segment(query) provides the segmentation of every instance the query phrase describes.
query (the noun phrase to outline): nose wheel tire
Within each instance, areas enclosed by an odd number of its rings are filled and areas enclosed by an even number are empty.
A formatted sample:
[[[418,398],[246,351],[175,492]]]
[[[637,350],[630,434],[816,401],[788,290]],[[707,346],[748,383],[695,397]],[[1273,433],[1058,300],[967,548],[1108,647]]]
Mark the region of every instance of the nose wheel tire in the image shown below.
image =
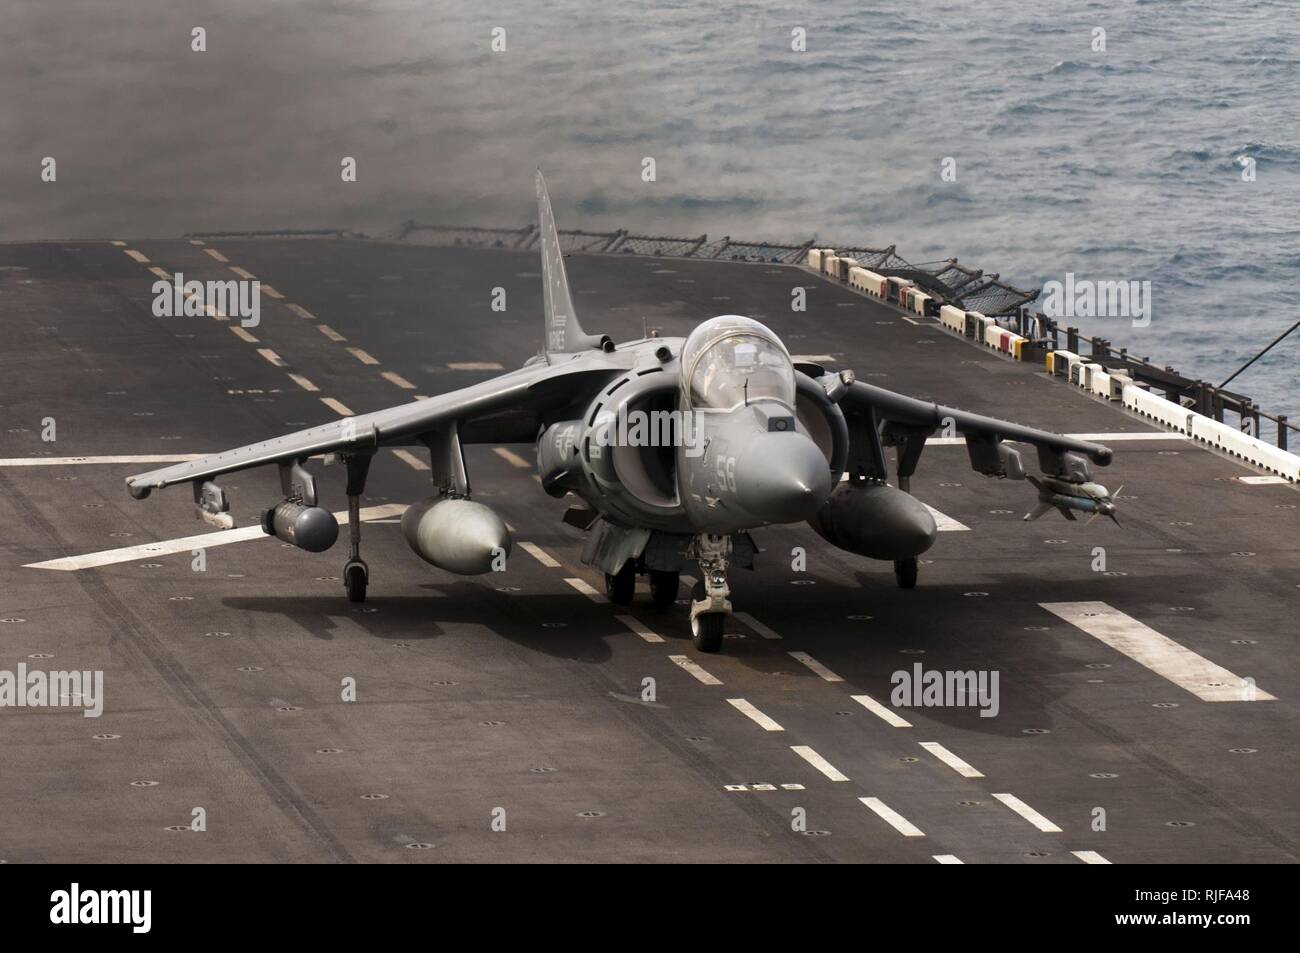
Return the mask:
[[[617,605],[627,606],[632,603],[635,591],[636,573],[633,563],[628,560],[617,574],[605,573],[606,594],[610,601]]]
[[[679,573],[675,571],[668,571],[650,570],[649,575],[649,585],[654,605],[660,608],[665,608],[673,606],[677,600],[679,588]]]
[[[349,601],[355,603],[365,602],[368,582],[368,568],[364,562],[357,561],[348,563],[344,570],[344,582]]]
[[[913,589],[917,585],[919,569],[917,557],[894,561],[894,569],[898,586],[903,589]]]
[[[705,612],[697,615],[691,624],[694,645],[699,651],[707,653],[717,653],[722,645],[724,634],[724,624],[727,614],[718,612]]]

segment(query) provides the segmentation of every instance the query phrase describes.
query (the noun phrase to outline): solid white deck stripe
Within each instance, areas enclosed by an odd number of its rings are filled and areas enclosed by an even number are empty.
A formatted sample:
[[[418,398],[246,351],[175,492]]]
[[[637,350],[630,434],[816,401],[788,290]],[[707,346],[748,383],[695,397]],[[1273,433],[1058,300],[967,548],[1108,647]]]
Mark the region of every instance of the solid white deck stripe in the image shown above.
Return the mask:
[[[292,380],[305,390],[311,392],[318,392],[319,388],[308,379],[303,376],[295,374],[289,374],[290,379]]]
[[[784,731],[783,727],[773,719],[756,708],[753,704],[742,698],[727,699],[729,704],[745,715],[765,730],[771,732]]]
[[[712,686],[724,684],[722,682],[685,655],[670,655],[668,659],[690,674],[703,684]]]
[[[1252,688],[1240,677],[1201,656],[1104,602],[1039,603],[1045,609],[1205,701],[1215,702],[1275,700],[1274,696],[1257,688]]]
[[[528,468],[532,466],[528,461],[512,451],[503,447],[494,447],[493,452],[511,465],[517,468]]]
[[[862,694],[851,696],[851,698],[892,726],[902,728],[909,728],[913,726],[889,708],[867,695]]]
[[[843,774],[809,746],[791,746],[791,750],[802,758],[833,782],[849,781],[848,777]]]
[[[844,682],[843,678],[839,676],[805,652],[789,651],[789,655],[800,662],[825,681],[830,682]]]
[[[144,557],[159,556],[202,549],[255,539],[274,539],[265,534],[260,525],[256,525],[137,545],[76,556],[64,557],[26,565],[24,568],[36,568],[66,571],[82,570],[121,563]],[[364,508],[359,512],[363,521],[371,521],[400,515],[407,507],[403,504],[385,504],[380,506]],[[345,509],[334,514],[340,524],[345,525],[349,518]]]
[[[874,797],[860,797],[859,801],[905,836],[910,837],[918,837],[925,836],[921,830],[878,798]]]
[[[339,414],[346,417],[353,416],[353,412],[339,401],[333,398],[321,398],[322,403]]]
[[[539,546],[531,542],[524,542],[520,541],[518,545],[526,552],[535,558],[544,566],[548,568],[555,568],[560,567],[561,563],[548,554]]]
[[[948,516],[929,504],[924,504],[936,521],[937,530],[941,532],[958,531],[969,531],[970,527],[953,518]]]
[[[1087,850],[1089,851],[1072,851],[1071,853],[1077,858],[1087,864],[1111,865],[1111,862],[1095,851]]]
[[[1256,475],[1254,476],[1244,476],[1238,477],[1238,482],[1247,485],[1286,485],[1289,481],[1282,477],[1273,475]]]
[[[1083,433],[1073,433],[1064,435],[1074,439],[1108,443],[1116,442],[1155,441],[1185,441],[1189,439],[1186,435],[1174,432],[1153,431],[1147,432]],[[966,442],[965,437],[931,437],[926,440],[926,446],[964,446]],[[1018,441],[1007,440],[1008,443],[1014,443]]]
[[[1041,814],[1014,795],[1007,793],[993,793],[993,797],[1001,802],[1041,831],[1049,833],[1062,832],[1060,828]]]
[[[952,854],[943,854],[939,855],[933,855],[933,859],[940,864],[951,865],[962,865],[965,863]]]
[[[664,643],[664,638],[651,630],[633,616],[627,615],[620,615],[615,617],[629,629],[647,642],[654,643]]]
[[[765,639],[772,640],[781,640],[781,636],[769,627],[757,620],[747,612],[734,612],[733,617],[740,621]],[[696,580],[689,576],[684,576],[681,581],[689,587],[693,586]]]
[[[565,582],[580,593],[586,596],[594,602],[600,603],[604,603],[608,602],[607,597],[601,593],[584,580],[576,577],[565,578]]]
[[[207,454],[174,454],[172,455],[117,455],[70,457],[0,458],[0,467],[57,466],[67,465],[172,463],[185,462],[200,459]]]
[[[403,449],[396,449],[392,451],[395,456],[403,461],[416,470],[423,471],[430,471],[430,466],[413,453]]]
[[[942,745],[935,742],[921,742],[919,745],[965,778],[981,778],[985,776],[968,763],[954,754]]]
[[[400,375],[392,371],[385,371],[380,375],[385,379],[402,389],[411,390],[415,390],[415,385],[410,382]]]

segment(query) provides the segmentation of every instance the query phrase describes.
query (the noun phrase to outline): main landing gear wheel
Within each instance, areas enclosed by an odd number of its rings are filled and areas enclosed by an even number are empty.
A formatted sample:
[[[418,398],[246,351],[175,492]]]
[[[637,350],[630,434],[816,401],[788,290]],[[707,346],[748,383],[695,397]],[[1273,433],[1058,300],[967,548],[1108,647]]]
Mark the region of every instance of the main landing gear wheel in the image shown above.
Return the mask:
[[[605,573],[606,594],[610,601],[617,605],[627,606],[632,603],[635,591],[636,573],[633,563],[629,559],[617,574]]]
[[[914,557],[907,559],[894,561],[894,569],[898,586],[903,589],[912,589],[916,587],[918,579],[918,559]]]
[[[679,572],[651,570],[649,574],[649,585],[654,605],[660,608],[667,608],[673,606],[677,599],[679,588]]]
[[[710,653],[718,653],[723,642],[726,613],[718,612],[701,612],[692,619],[691,626],[694,646],[701,652]],[[705,599],[703,583],[697,583],[693,589],[693,601],[700,601]]]
[[[351,561],[346,564],[344,571],[344,581],[349,601],[356,603],[361,603],[365,601],[368,581],[368,567],[363,561]]]

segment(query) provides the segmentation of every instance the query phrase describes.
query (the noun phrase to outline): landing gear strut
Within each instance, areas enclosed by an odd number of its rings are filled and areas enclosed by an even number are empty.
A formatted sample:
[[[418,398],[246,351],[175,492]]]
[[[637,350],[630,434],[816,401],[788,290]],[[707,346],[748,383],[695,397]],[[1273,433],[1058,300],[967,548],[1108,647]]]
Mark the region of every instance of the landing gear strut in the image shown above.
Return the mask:
[[[731,537],[703,534],[696,537],[692,545],[701,570],[702,580],[693,589],[690,617],[694,646],[702,652],[715,653],[721,649],[725,619],[732,612],[727,574],[727,558],[731,551]]]
[[[360,557],[361,522],[360,517],[360,496],[363,491],[371,457],[367,455],[346,457],[348,478],[346,491],[348,501],[350,554],[343,571],[344,584],[350,602],[363,603],[366,598],[368,582],[368,566]]]
[[[913,557],[907,559],[894,561],[894,569],[898,586],[903,589],[914,589],[917,583],[919,570],[918,558]]]

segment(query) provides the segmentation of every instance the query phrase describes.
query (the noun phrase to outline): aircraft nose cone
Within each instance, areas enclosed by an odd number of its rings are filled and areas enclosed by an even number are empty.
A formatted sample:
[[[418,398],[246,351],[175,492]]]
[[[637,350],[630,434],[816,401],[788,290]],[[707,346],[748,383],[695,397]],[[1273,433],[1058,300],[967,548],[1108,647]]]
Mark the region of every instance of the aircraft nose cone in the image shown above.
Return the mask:
[[[737,499],[745,510],[768,523],[791,523],[806,520],[822,508],[832,489],[829,466],[825,456],[809,438],[797,432],[765,432],[755,437],[737,460],[735,478]]]

